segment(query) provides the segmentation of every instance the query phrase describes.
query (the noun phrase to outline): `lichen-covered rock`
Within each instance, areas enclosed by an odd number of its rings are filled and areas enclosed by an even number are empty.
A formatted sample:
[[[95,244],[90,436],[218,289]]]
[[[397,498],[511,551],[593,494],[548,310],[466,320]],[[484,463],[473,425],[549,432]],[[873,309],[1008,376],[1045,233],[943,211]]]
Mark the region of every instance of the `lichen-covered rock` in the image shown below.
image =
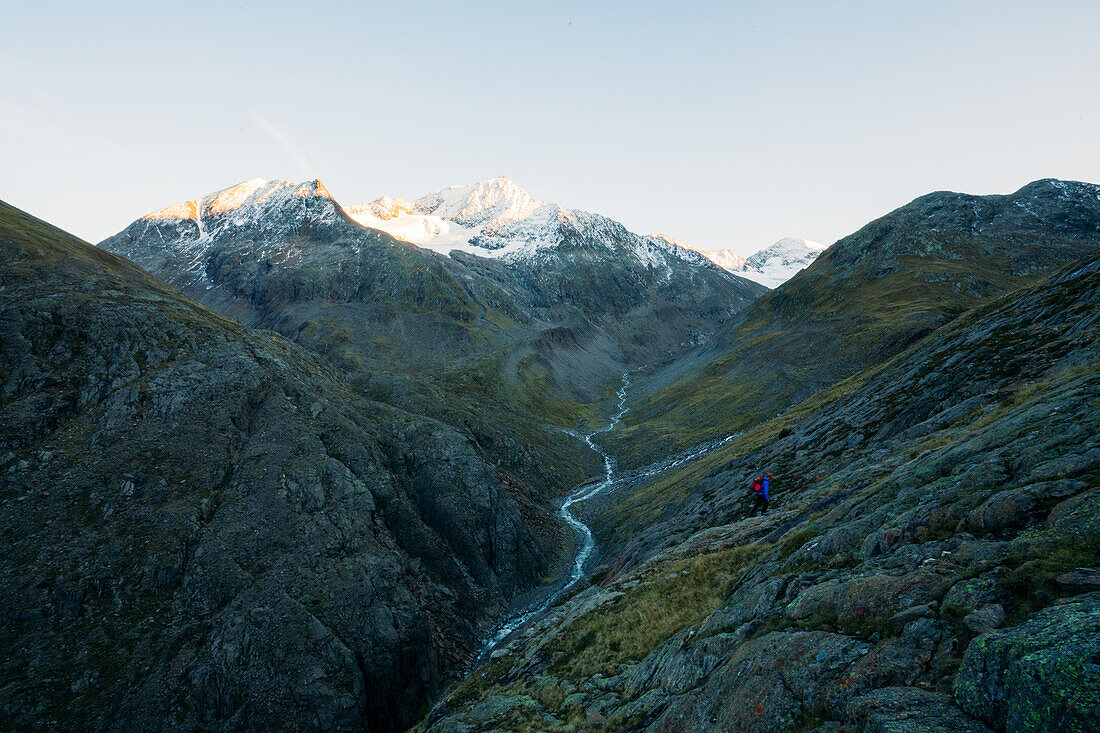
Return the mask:
[[[1080,733],[1100,730],[1100,593],[1091,593],[1042,610],[1032,619],[1017,627],[992,631],[973,640],[966,652],[954,684],[954,695],[960,706],[971,715],[1001,729],[1024,732],[1041,731]]]
[[[861,656],[862,641],[845,636],[820,632],[771,633],[741,645],[695,689],[673,698],[657,718],[647,727],[646,731],[735,730],[748,733],[789,729],[822,707],[822,692],[830,682],[841,676],[850,664]]]
[[[966,526],[976,533],[997,531],[1007,527],[1021,526],[1029,514],[1040,510],[1043,504],[1054,500],[1071,496],[1087,486],[1085,482],[1078,480],[1060,480],[1043,482],[998,492],[968,514],[965,520]]]
[[[922,571],[902,575],[880,574],[863,577],[849,577],[827,581],[804,590],[786,609],[786,614],[795,619],[804,619],[823,614],[834,618],[851,620],[855,622],[871,620],[887,620],[896,614],[915,608],[918,615],[927,613],[929,603],[937,599],[945,582],[942,576]]]
[[[997,600],[1003,593],[997,572],[989,572],[976,577],[962,580],[954,584],[943,598],[941,605],[944,611],[954,611],[962,613],[967,613]]]
[[[868,643],[859,649],[861,656],[839,677],[825,687],[825,700],[829,714],[837,720],[845,720],[849,713],[848,704],[855,698],[866,695],[876,689],[886,687],[907,687],[917,684],[926,674],[949,635],[940,623],[927,619],[921,619],[908,625],[900,636],[875,644]]]
[[[847,712],[849,717],[858,722],[863,733],[991,733],[990,728],[968,716],[956,706],[949,695],[912,688],[885,687],[856,698],[849,703]]]

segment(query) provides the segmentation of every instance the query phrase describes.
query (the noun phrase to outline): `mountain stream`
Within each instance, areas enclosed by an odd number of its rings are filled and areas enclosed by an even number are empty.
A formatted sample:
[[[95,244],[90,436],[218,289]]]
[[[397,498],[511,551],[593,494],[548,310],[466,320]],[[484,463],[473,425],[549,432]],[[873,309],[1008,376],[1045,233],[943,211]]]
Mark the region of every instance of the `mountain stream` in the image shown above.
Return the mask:
[[[577,533],[581,542],[574,555],[568,579],[543,600],[507,619],[484,643],[475,662],[475,667],[502,641],[547,610],[555,602],[561,598],[585,576],[585,565],[595,550],[596,542],[591,528],[570,510],[573,506],[604,492],[616,484],[626,480],[635,481],[649,478],[677,467],[725,444],[738,435],[734,434],[711,441],[624,475],[617,475],[617,461],[596,442],[595,438],[614,429],[629,409],[626,405],[628,388],[632,371],[623,372],[621,385],[617,393],[617,411],[607,425],[585,434],[570,430],[566,431],[582,440],[593,450],[602,456],[605,470],[603,479],[582,485],[565,498],[559,508],[559,516]]]

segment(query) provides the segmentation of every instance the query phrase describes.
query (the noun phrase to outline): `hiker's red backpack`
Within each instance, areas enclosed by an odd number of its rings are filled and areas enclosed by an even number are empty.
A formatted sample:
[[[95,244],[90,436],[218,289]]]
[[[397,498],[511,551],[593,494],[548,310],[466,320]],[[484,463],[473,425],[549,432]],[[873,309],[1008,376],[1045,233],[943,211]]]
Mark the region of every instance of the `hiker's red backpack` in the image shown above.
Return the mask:
[[[761,476],[757,476],[759,477],[754,478],[751,484],[751,487],[754,494],[763,494],[764,492],[763,484],[764,478]]]

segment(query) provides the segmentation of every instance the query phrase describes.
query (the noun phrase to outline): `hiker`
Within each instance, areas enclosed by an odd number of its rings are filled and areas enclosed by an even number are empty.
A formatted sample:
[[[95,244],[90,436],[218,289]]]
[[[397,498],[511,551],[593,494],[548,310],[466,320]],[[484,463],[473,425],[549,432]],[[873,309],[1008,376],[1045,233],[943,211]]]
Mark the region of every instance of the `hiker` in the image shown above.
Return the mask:
[[[754,478],[751,485],[754,497],[754,503],[749,515],[753,516],[758,508],[762,509],[762,514],[767,516],[770,499],[770,490],[774,477],[772,473],[766,473],[765,475]]]

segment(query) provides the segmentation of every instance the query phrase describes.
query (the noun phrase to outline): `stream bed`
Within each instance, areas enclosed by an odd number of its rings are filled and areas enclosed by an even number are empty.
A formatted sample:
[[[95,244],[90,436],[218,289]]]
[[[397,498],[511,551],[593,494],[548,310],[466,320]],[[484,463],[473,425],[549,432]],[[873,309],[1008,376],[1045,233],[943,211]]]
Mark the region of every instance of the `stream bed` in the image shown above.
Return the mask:
[[[562,501],[557,514],[579,535],[580,543],[575,551],[568,579],[540,601],[508,618],[484,642],[475,662],[475,667],[499,644],[545,611],[584,578],[586,564],[596,548],[595,537],[590,527],[572,512],[571,508],[604,492],[622,480],[637,481],[647,479],[677,467],[725,444],[737,436],[736,434],[713,440],[621,476],[617,475],[617,462],[595,439],[615,428],[629,409],[626,404],[632,370],[622,374],[622,382],[617,394],[617,410],[607,425],[586,434],[566,431],[582,440],[603,458],[605,471],[603,479],[580,486]]]

